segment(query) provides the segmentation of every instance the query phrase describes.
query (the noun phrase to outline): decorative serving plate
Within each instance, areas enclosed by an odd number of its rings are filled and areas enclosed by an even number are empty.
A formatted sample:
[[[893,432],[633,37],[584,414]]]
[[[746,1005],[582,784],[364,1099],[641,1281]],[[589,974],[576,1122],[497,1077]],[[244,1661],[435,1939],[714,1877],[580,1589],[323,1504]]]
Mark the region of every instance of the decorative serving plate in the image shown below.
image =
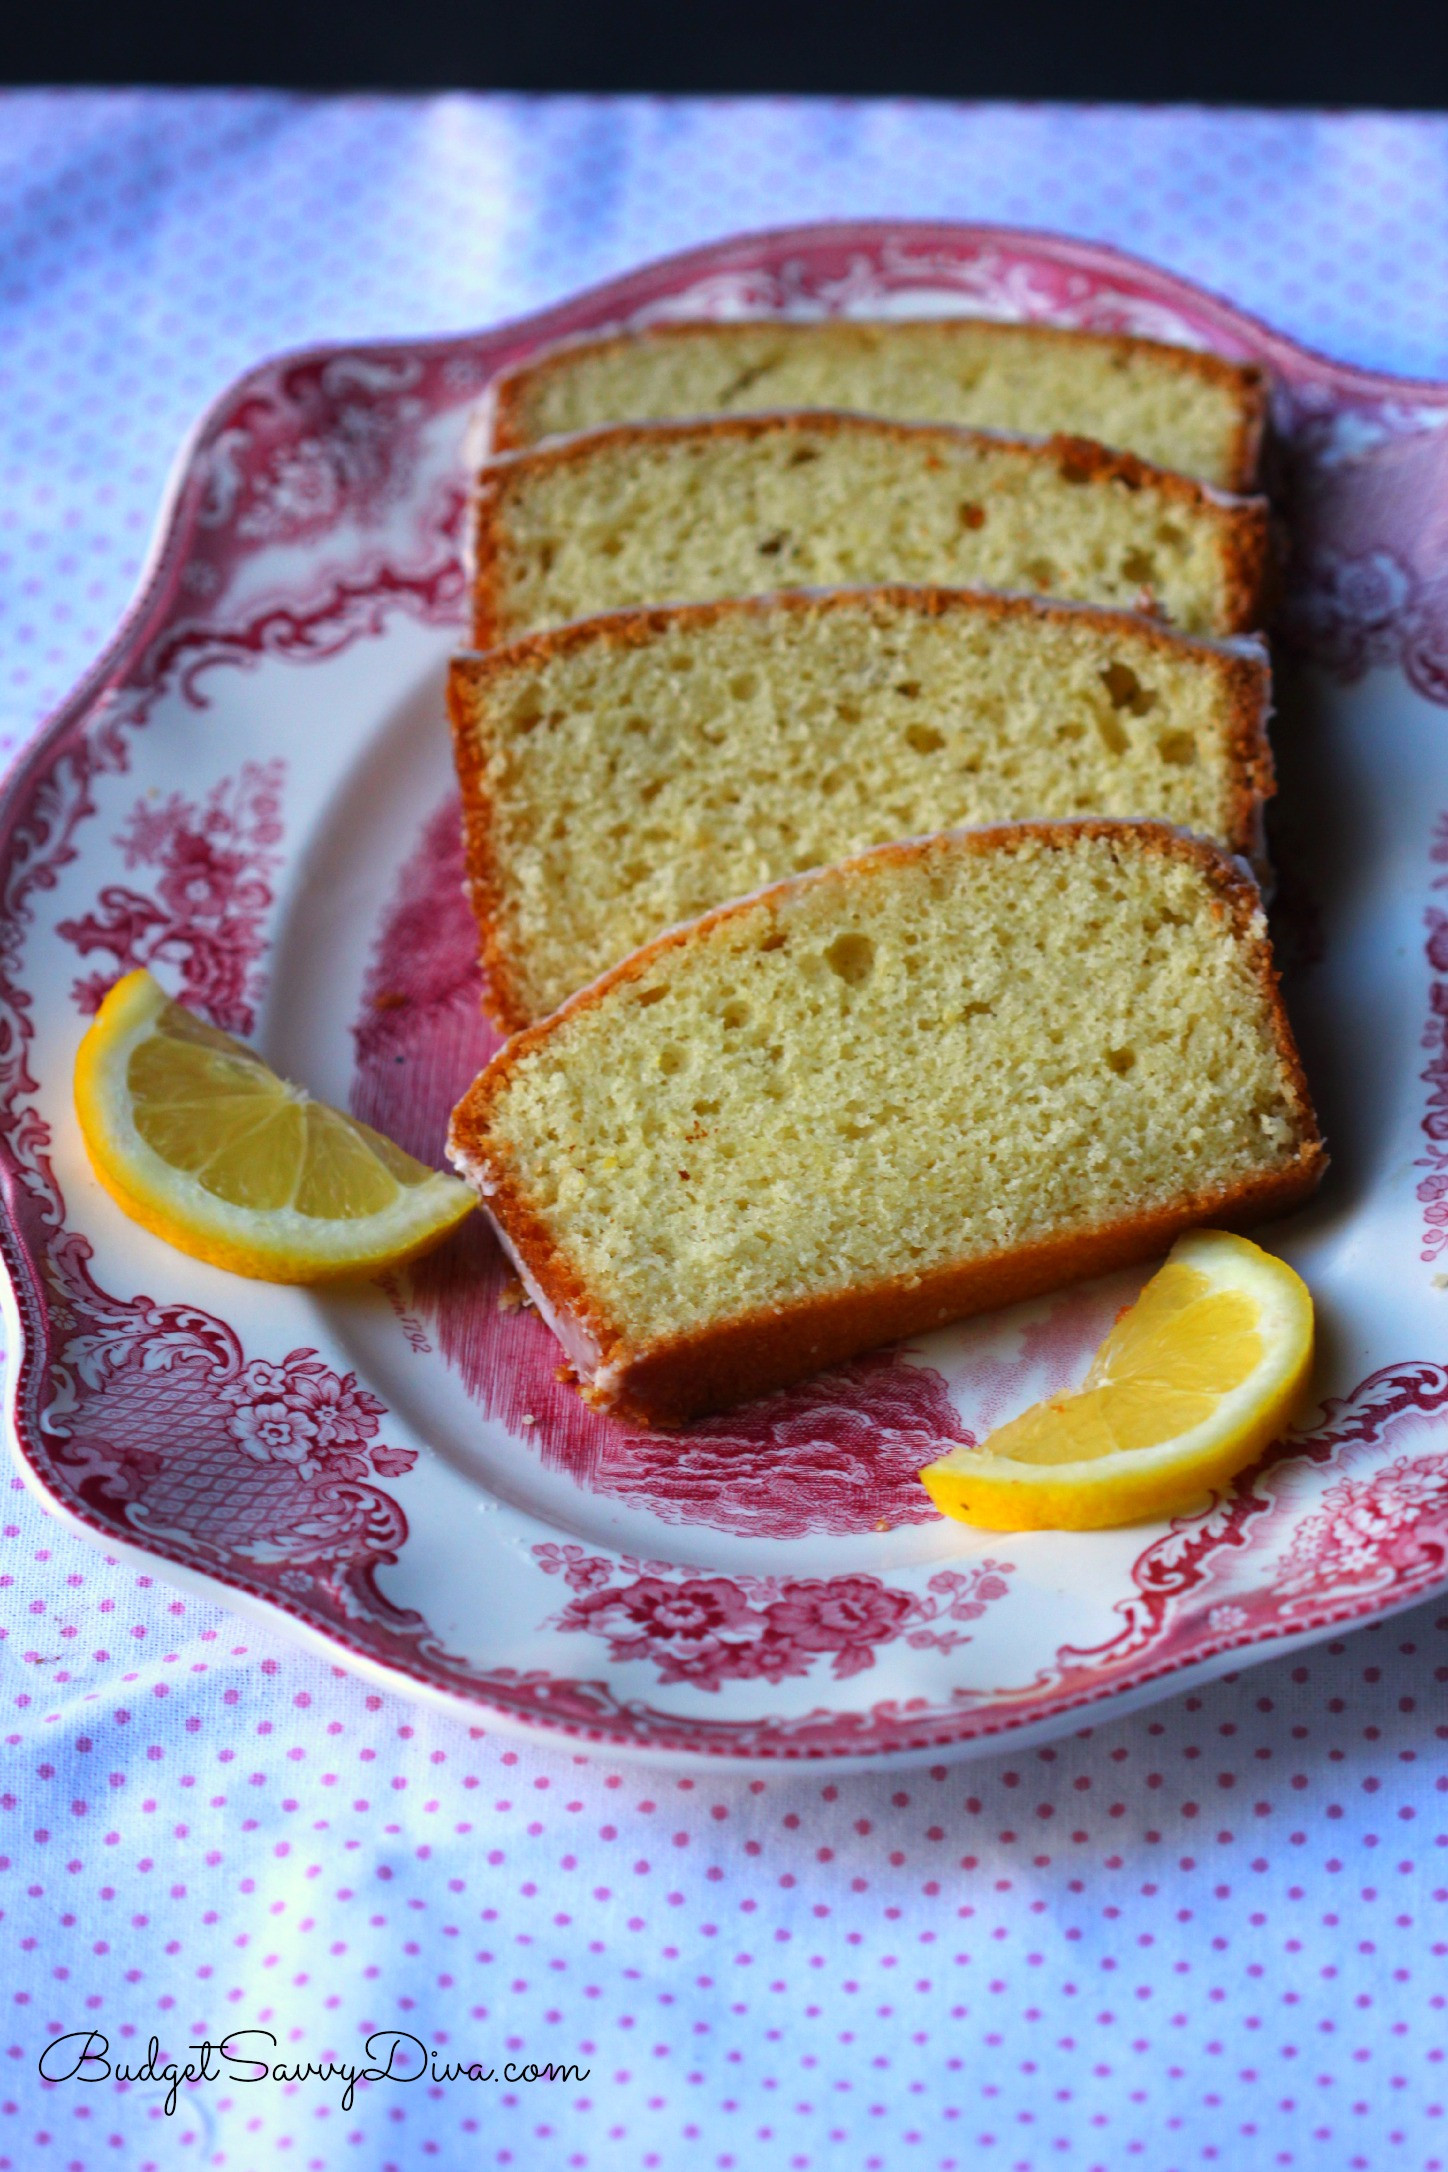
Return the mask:
[[[670,260],[487,336],[290,355],[253,371],[203,420],[178,469],[142,590],[113,645],[10,778],[1,806],[0,1153],[13,1349],[7,1413],[22,1472],[47,1505],[106,1547],[139,1550],[177,1579],[290,1624],[393,1685],[512,1723],[672,1761],[941,1757],[1169,1693],[1189,1677],[1404,1607],[1448,1582],[1448,1368],[1448,979],[1448,386],[1408,384],[1329,364],[1194,288],[1110,251],[1035,234],[963,226],[863,224],[751,236]],[[555,336],[676,316],[948,311],[1147,333],[1265,362],[1275,376],[1276,490],[1293,538],[1279,656],[1278,936],[1289,1000],[1335,1158],[1319,1200],[1270,1235],[1315,1290],[1322,1324],[1314,1410],[1229,1496],[1194,1515],[1110,1533],[995,1536],[938,1520],[913,1474],[931,1456],[1080,1377],[1087,1353],[1143,1275],[1118,1276],[872,1356],[680,1435],[647,1434],[590,1413],[556,1374],[561,1354],[533,1312],[509,1308],[507,1276],[480,1218],[418,1268],[351,1294],[318,1294],[245,1282],[184,1258],[123,1219],[89,1174],[71,1109],[76,1042],[111,981],[141,963],[216,1025],[256,1039],[275,1066],[440,1162],[447,1111],[494,1044],[481,1018],[442,705],[444,661],[463,634],[464,427],[490,375]]]

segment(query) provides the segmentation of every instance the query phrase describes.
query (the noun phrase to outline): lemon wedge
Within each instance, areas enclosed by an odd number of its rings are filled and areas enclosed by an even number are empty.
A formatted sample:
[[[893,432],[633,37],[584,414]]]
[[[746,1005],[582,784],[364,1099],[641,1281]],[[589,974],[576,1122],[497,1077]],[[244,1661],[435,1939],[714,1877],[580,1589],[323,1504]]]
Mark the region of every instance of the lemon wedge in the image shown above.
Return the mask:
[[[1124,1310],[1097,1352],[1081,1391],[1035,1404],[975,1448],[961,1446],[920,1471],[935,1506],[951,1518],[997,1530],[1098,1528],[1166,1515],[1187,1507],[1249,1464],[1285,1426],[1303,1394],[1313,1355],[1313,1304],[1306,1286],[1290,1267],[1241,1236],[1204,1230],[1181,1238],[1133,1306]]]
[[[253,1051],[170,999],[148,971],[127,974],[107,995],[77,1053],[74,1088],[77,1117],[98,1180],[128,1215],[186,1254],[260,1280],[309,1283],[367,1274],[412,1258],[444,1237],[477,1203],[467,1186],[422,1164],[375,1131],[280,1079]]]

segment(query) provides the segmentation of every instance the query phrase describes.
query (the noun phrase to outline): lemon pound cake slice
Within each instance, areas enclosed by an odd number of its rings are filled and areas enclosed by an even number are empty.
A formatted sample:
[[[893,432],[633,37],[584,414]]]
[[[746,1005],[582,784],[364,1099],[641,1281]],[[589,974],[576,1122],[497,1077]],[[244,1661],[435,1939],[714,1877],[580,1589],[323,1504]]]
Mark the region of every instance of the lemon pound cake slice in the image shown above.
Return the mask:
[[[688,422],[605,427],[487,463],[477,493],[475,639],[484,648],[525,631],[628,605],[702,600],[800,587],[917,582],[1036,592],[1160,614],[1190,633],[1231,634],[1257,624],[1267,545],[1266,504],[1231,497],[1080,439],[1022,440],[845,414],[803,412]]]
[[[1208,834],[1231,852],[1260,853],[1260,804],[1273,785],[1266,731],[1270,675],[1260,646],[1196,641],[1129,614],[955,590],[906,588],[823,592],[622,613],[577,622],[453,664],[449,688],[469,861],[491,1013],[510,1032],[549,1011],[660,930],[777,879],[904,836],[1021,816],[1150,815]]]
[[[892,846],[787,882],[660,937],[501,1051],[454,1112],[449,1155],[476,1190],[596,1406],[660,1424],[728,1405],[861,1350],[1159,1252],[1192,1223],[1247,1223],[1300,1201],[1318,1180],[1325,1156],[1277,989],[1256,885],[1216,848],[1159,824],[1088,821],[964,831]]]
[[[884,320],[686,322],[548,348],[495,383],[490,404],[491,441],[499,451],[610,422],[786,408],[851,409],[904,420],[931,420],[1041,435],[1083,435],[1230,490],[1248,489],[1254,484],[1267,401],[1262,371],[1202,352],[1146,339],[1027,324],[960,318],[917,321]]]

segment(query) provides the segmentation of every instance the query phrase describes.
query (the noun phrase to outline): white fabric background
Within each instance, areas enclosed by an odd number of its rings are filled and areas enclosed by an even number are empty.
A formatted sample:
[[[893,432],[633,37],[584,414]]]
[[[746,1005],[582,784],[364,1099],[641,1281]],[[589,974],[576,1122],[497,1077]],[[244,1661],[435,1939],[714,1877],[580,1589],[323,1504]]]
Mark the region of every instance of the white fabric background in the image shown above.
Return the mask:
[[[666,2168],[1177,2171],[1208,2165],[1443,2172],[1448,1928],[1448,1613],[1441,1604],[1040,1749],[906,1775],[679,1778],[503,1738],[380,1695],[252,1625],[116,1566],[50,1522],[9,1477],[0,1576],[4,1773],[0,1812],[0,2172],[188,2166]],[[0,744],[20,744],[108,636],[129,592],[174,447],[198,408],[261,352],[306,341],[460,328],[531,308],[643,258],[741,227],[852,214],[945,215],[1047,225],[1137,249],[1350,360],[1448,376],[1448,119],[766,101],[444,98],[422,101],[125,93],[0,98]],[[164,2083],[42,2085],[34,2061],[50,2036],[94,2026],[122,2061],[242,2027],[272,2029],[287,2060],[357,2059],[368,2029],[409,2028],[456,2060],[576,2061],[584,2084],[374,2083],[344,2112],[339,2083],[210,2084],[164,2112]]]

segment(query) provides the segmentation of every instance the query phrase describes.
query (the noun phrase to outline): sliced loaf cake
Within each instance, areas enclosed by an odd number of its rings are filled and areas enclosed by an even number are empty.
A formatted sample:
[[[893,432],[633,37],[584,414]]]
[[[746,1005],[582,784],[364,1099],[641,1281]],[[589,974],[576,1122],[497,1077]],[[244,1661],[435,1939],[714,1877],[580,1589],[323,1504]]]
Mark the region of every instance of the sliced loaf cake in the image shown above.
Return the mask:
[[[1250,489],[1255,480],[1267,393],[1261,371],[1205,353],[1146,339],[1027,324],[957,319],[683,322],[545,349],[496,383],[491,396],[491,440],[498,451],[522,448],[544,437],[618,421],[791,408],[851,409],[903,420],[930,420],[1030,434],[1083,435],[1230,490]]]
[[[903,836],[1028,815],[1147,814],[1208,834],[1231,852],[1259,853],[1261,800],[1273,787],[1265,729],[1270,677],[1260,646],[1196,641],[1129,614],[956,590],[904,589],[837,591],[613,613],[454,661],[449,691],[472,886],[492,1015],[509,1032],[543,1015],[661,929],[777,879]]]
[[[1030,591],[1159,614],[1188,632],[1229,635],[1258,623],[1267,551],[1266,507],[1259,499],[1236,499],[1079,439],[1032,441],[834,413],[800,413],[607,427],[488,462],[479,476],[476,518],[475,641],[485,648],[529,630],[627,606],[800,588],[909,581]]]
[[[1154,823],[1085,822],[1007,826],[897,844],[786,883],[660,937],[501,1051],[454,1111],[449,1156],[476,1190],[596,1406],[662,1424],[741,1400],[860,1350],[1156,1253],[1193,1223],[1246,1224],[1302,1200],[1326,1160],[1276,983],[1256,885],[1211,845]]]

